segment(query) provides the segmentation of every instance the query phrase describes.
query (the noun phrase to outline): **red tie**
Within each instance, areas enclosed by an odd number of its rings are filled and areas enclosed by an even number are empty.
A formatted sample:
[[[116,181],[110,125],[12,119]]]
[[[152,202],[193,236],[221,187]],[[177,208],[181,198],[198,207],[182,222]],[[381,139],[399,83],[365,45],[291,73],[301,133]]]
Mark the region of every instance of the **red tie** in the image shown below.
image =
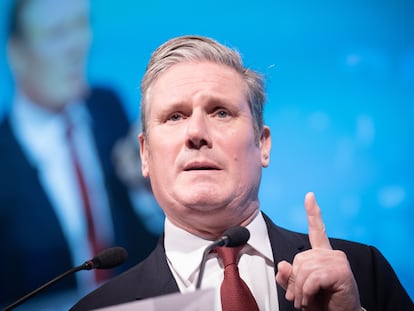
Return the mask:
[[[67,137],[69,145],[70,153],[75,171],[78,185],[79,189],[81,195],[82,203],[87,224],[88,239],[94,256],[104,248],[103,243],[99,238],[97,232],[93,218],[90,200],[86,183],[84,175],[81,168],[75,142],[74,140],[73,125],[70,120],[67,119],[68,126],[67,127]],[[95,278],[98,283],[108,278],[109,275],[107,271],[103,270],[95,270]]]
[[[230,247],[216,247],[215,250],[222,261],[224,266],[224,278],[221,287],[221,302],[223,311],[259,311],[257,303],[246,283],[240,277],[237,265],[238,254],[242,247],[238,247],[234,248]]]

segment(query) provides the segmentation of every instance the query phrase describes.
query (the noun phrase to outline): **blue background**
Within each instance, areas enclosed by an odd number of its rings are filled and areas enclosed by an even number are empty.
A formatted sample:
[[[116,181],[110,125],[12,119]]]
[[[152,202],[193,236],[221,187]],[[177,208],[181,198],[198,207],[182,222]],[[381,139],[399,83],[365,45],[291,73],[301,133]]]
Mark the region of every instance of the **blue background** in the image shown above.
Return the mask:
[[[92,0],[92,23],[94,34],[88,73],[93,84],[110,84],[120,93],[132,122],[138,117],[139,105],[138,86],[151,52],[166,39],[183,34],[198,34],[210,36],[239,50],[248,66],[263,73],[266,77],[268,98],[265,113],[265,123],[271,127],[273,142],[270,167],[263,171],[263,180],[260,194],[262,209],[279,225],[303,232],[307,231],[306,215],[303,206],[303,199],[306,191],[314,191],[320,204],[329,235],[375,245],[390,261],[410,296],[414,298],[414,140],[414,2],[410,0],[310,1],[287,0],[281,1],[171,1]],[[12,85],[3,49],[0,59],[0,118],[8,108],[12,93]],[[2,22],[6,17],[7,0],[0,5]],[[0,33],[1,45],[4,46],[5,28]]]

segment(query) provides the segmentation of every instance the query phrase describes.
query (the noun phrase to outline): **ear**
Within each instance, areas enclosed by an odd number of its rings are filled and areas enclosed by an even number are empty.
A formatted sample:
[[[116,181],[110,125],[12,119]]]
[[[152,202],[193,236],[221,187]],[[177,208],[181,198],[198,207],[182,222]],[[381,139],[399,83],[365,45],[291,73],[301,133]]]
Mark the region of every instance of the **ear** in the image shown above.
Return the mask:
[[[146,140],[145,135],[142,133],[141,132],[138,136],[140,148],[140,152],[141,164],[142,175],[147,178],[149,175],[148,159],[149,155],[148,144]]]
[[[271,141],[270,129],[268,126],[264,126],[263,129],[260,140],[260,147],[261,157],[262,167],[266,167],[268,166],[270,161]]]

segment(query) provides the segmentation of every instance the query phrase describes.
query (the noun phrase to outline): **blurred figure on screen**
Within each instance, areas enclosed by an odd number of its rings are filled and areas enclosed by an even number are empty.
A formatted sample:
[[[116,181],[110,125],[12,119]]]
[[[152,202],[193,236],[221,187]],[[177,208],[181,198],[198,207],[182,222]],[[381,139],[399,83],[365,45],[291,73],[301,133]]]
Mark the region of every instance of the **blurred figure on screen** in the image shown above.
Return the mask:
[[[89,86],[86,76],[87,57],[91,41],[91,33],[89,17],[89,2],[85,0],[18,0],[12,5],[7,51],[9,64],[15,83],[15,93],[10,113],[0,125],[0,172],[0,244],[2,251],[0,262],[2,269],[0,287],[0,304],[11,302],[75,265],[81,264],[102,249],[115,245],[123,246],[129,251],[130,263],[144,258],[156,243],[157,235],[146,227],[142,217],[135,212],[131,202],[128,190],[120,179],[114,166],[113,148],[128,132],[129,124],[118,97],[109,89]],[[88,290],[110,276],[92,273],[82,273],[63,281],[49,290],[75,289]]]
[[[153,195],[149,180],[143,177],[139,170],[135,169],[142,165],[139,153],[139,146],[136,141],[137,135],[141,128],[141,122],[135,122],[129,129],[128,135],[117,141],[113,149],[113,159],[116,172],[121,181],[127,186],[134,210],[143,219],[145,219],[145,225],[148,231],[158,235],[164,230],[165,215],[155,199]]]

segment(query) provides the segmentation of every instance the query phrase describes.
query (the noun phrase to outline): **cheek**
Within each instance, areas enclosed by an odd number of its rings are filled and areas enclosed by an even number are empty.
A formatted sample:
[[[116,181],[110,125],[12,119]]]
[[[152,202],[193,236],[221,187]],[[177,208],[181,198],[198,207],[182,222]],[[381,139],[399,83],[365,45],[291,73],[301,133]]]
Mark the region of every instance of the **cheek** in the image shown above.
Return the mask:
[[[255,139],[251,135],[250,133],[246,133],[242,134],[237,132],[237,135],[233,136],[233,142],[234,142],[233,146],[228,145],[234,155],[234,159],[237,161],[246,162],[252,164],[256,161],[260,161],[260,150],[259,146],[255,143]]]
[[[240,183],[248,183],[253,180],[260,176],[261,166],[261,153],[259,147],[252,141],[249,142],[245,141],[231,148],[232,156],[234,173],[237,175]]]
[[[172,143],[172,139],[157,139],[152,138],[151,146],[147,153],[147,165],[149,177],[156,178],[161,182],[165,181],[167,174],[169,174],[173,171],[176,157],[177,157],[177,152],[174,147]]]
[[[27,73],[27,77],[29,77],[33,84],[37,85],[44,90],[50,90],[52,92],[56,87],[60,85],[60,77],[56,73],[57,71],[55,62],[51,59],[47,60],[42,56],[33,56],[28,63],[29,65]]]

